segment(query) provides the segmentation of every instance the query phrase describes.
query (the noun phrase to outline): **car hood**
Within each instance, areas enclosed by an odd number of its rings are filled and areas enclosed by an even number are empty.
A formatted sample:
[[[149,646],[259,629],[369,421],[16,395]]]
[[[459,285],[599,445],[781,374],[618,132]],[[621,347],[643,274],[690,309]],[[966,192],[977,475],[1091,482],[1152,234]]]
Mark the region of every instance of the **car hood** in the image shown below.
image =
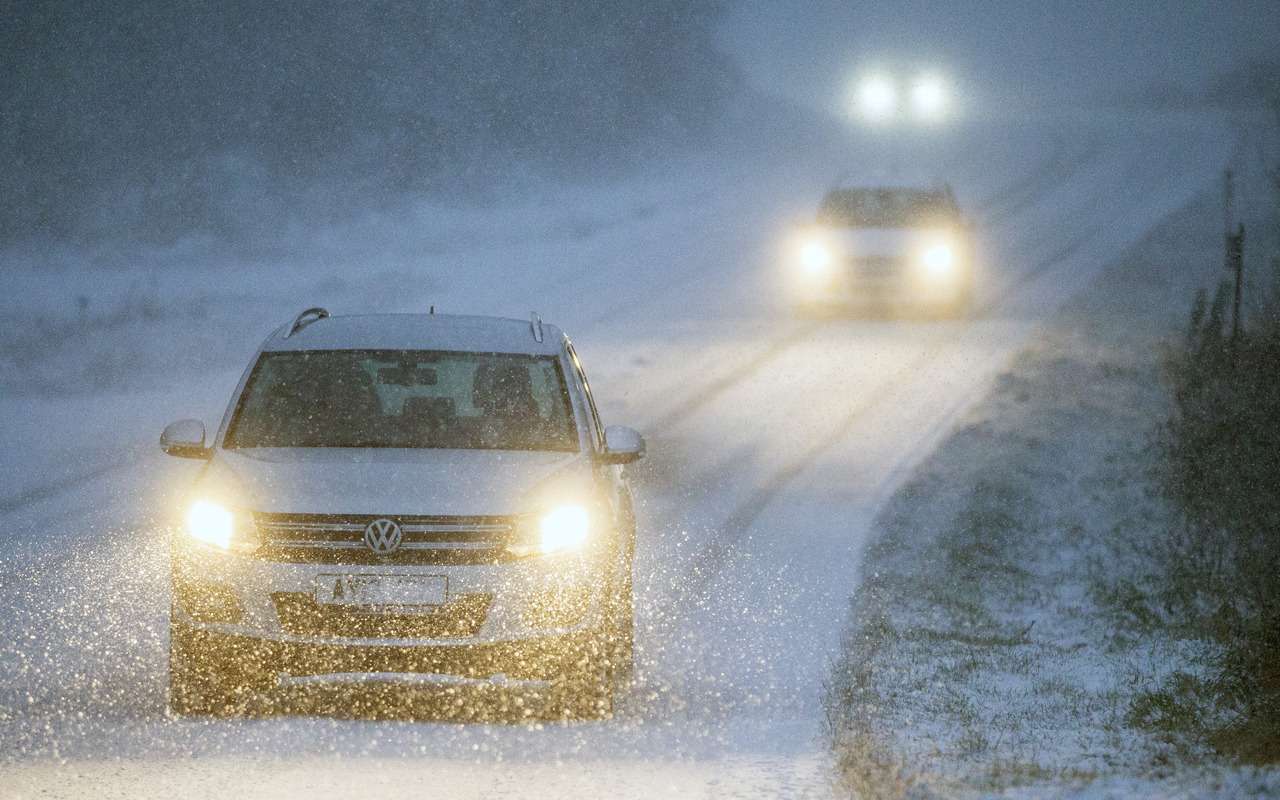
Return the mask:
[[[590,489],[589,461],[583,454],[537,451],[298,448],[258,448],[231,451],[219,450],[196,486],[196,492],[227,505],[260,512],[371,515],[506,515],[530,511],[549,501],[541,495],[580,494]]]

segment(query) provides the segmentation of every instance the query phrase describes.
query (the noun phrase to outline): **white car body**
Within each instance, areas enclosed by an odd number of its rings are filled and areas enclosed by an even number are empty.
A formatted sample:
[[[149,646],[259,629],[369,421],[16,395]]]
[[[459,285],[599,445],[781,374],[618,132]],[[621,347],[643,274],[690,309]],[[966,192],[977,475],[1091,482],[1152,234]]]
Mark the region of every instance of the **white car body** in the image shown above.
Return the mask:
[[[622,465],[641,456],[644,442],[630,429],[602,427],[571,343],[555,326],[530,321],[438,315],[380,315],[333,317],[318,312],[272,333],[246,370],[211,444],[191,420],[169,426],[161,442],[167,453],[208,459],[193,488],[189,509],[208,502],[234,516],[231,545],[203,542],[180,523],[173,536],[173,603],[175,711],[195,713],[221,710],[244,685],[268,686],[278,676],[365,672],[428,672],[482,678],[498,675],[571,684],[585,679],[597,709],[606,705],[613,678],[630,666],[631,559],[634,548],[634,515]],[[566,385],[578,441],[577,452],[525,450],[376,447],[228,447],[228,429],[260,359],[267,354],[332,350],[513,354],[554,358]],[[520,551],[522,534],[552,496],[590,508],[590,539],[580,547],[549,553]],[[395,552],[377,553],[365,531],[376,523],[398,529]],[[347,605],[342,585],[382,598],[373,605]],[[226,671],[228,680],[200,683],[194,667]],[[210,666],[194,660],[199,652],[216,653]]]

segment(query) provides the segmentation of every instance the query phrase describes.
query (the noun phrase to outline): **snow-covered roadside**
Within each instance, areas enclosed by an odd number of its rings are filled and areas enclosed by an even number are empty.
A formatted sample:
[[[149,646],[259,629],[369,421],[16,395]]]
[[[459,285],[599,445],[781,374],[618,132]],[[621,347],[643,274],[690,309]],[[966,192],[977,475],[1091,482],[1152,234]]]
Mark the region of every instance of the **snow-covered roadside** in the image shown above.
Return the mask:
[[[1174,732],[1157,732],[1136,726],[1134,700],[1175,674],[1204,675],[1214,652],[1208,644],[1164,629],[1127,626],[1108,612],[1107,588],[1127,565],[1115,557],[1117,542],[1168,524],[1167,510],[1147,491],[1148,434],[1167,403],[1156,362],[1159,342],[1182,326],[1195,287],[1218,281],[1220,236],[1216,197],[1207,194],[1156,229],[1054,318],[1000,379],[994,389],[895,497],[878,520],[877,542],[867,550],[844,653],[829,686],[827,702],[834,745],[847,789],[863,796],[1080,793],[1091,796],[1262,796],[1280,792],[1280,770],[1234,769]]]

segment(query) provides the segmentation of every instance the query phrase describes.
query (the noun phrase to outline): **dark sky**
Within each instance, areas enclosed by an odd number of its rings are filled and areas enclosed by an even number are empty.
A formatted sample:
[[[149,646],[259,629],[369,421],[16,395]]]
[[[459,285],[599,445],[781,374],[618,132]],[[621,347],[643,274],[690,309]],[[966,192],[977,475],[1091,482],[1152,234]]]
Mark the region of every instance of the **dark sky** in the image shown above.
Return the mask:
[[[954,82],[968,88],[972,105],[998,97],[1049,103],[1082,102],[1160,80],[1193,85],[1245,59],[1280,54],[1280,0],[1160,1],[1142,0],[990,0],[986,2],[868,2],[741,0],[731,11],[721,32],[724,47],[739,60],[751,81],[758,87],[817,107],[832,108],[856,74],[877,66],[908,70],[931,68],[954,76]]]

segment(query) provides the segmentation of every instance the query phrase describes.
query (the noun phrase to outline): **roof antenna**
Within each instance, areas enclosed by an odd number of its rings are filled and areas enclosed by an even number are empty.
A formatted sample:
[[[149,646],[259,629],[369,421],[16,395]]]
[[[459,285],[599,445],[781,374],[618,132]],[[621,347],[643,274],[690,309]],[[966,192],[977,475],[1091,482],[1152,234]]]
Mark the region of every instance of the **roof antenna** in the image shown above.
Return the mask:
[[[539,314],[536,311],[531,313],[531,331],[536,342],[542,343],[544,339],[542,320]]]
[[[321,307],[312,307],[301,312],[293,321],[284,337],[286,339],[297,333],[308,325],[315,322],[330,317],[329,311]]]

